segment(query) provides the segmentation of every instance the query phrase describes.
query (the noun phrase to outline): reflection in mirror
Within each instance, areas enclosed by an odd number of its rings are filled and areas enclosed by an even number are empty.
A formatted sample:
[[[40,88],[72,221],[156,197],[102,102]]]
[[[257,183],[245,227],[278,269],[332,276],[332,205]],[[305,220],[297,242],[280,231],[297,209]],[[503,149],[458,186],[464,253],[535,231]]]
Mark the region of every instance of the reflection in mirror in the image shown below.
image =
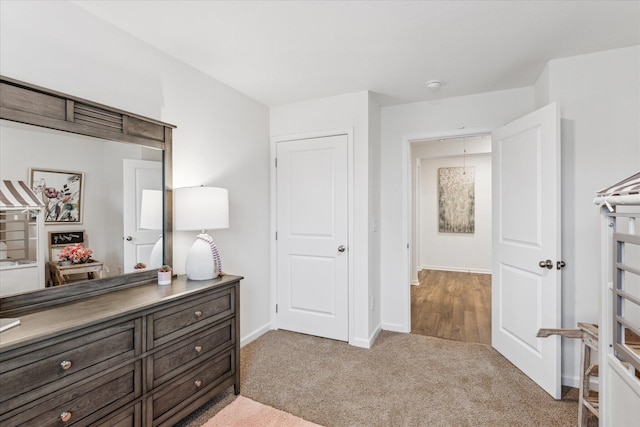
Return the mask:
[[[141,145],[116,142],[38,127],[0,119],[0,179],[24,181],[30,186],[30,171],[34,169],[52,171],[81,173],[83,180],[78,202],[82,212],[80,221],[45,222],[43,235],[32,236],[32,241],[37,241],[37,263],[57,262],[49,252],[49,233],[85,231],[84,246],[92,249],[91,259],[104,265],[101,274],[105,277],[115,276],[134,271],[136,263],[144,263],[150,269],[157,261],[152,263],[151,256],[163,228],[156,225],[149,229],[142,222],[143,190],[154,190],[160,192],[164,187],[162,180],[162,150],[145,147]],[[15,279],[13,285],[8,283],[8,269],[18,269],[8,265],[0,267],[0,296],[44,288],[51,279],[50,272],[45,269],[44,280],[34,281],[27,277]],[[65,284],[88,280],[92,274],[82,273],[65,277]],[[50,203],[52,194],[40,191],[38,195],[45,204]],[[162,224],[162,200],[153,209]],[[160,259],[162,259],[162,241],[160,240]]]
[[[162,231],[163,225],[162,204],[163,200],[162,195],[162,191],[148,188],[142,189],[140,216],[140,229],[153,230],[160,235],[148,256],[138,257],[141,259],[136,263],[136,268],[151,268],[153,269],[161,267],[163,263],[163,246]]]

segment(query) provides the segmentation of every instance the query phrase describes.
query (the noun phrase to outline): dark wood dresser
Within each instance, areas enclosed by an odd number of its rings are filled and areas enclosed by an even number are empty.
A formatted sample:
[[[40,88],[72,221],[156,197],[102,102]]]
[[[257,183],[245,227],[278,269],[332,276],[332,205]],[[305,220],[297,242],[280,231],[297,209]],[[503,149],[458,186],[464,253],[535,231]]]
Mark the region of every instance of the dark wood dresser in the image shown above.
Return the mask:
[[[125,426],[171,426],[233,384],[236,394],[240,393],[239,284],[242,277],[225,276],[207,281],[189,281],[184,277],[174,278],[172,285],[159,287],[156,281],[89,297],[65,304],[31,312],[20,316],[20,325],[0,333],[0,426],[62,426],[66,425]]]

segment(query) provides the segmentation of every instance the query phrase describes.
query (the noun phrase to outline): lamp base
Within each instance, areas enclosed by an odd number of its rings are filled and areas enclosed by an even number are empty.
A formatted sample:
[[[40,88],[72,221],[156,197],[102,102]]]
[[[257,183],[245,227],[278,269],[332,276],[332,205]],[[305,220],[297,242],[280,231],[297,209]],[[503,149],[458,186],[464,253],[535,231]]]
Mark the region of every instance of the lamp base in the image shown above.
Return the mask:
[[[196,240],[190,248],[188,252],[185,264],[185,271],[189,280],[208,280],[213,279],[219,276],[221,269],[220,257],[217,248],[213,242],[212,237],[204,233],[198,235]]]

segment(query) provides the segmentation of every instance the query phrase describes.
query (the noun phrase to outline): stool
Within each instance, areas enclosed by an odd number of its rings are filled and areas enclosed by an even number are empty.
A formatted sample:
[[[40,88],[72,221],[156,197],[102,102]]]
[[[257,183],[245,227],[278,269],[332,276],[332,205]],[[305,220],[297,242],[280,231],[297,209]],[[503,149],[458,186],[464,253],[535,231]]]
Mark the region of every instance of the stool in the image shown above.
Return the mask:
[[[578,423],[579,427],[586,427],[589,411],[599,419],[599,400],[597,396],[590,396],[590,377],[598,377],[598,364],[591,364],[591,351],[594,350],[598,351],[598,326],[594,324],[584,323],[578,322],[578,329],[540,329],[536,337],[547,337],[551,335],[560,335],[566,338],[579,338],[582,340],[581,361],[581,382],[579,392],[579,400]]]

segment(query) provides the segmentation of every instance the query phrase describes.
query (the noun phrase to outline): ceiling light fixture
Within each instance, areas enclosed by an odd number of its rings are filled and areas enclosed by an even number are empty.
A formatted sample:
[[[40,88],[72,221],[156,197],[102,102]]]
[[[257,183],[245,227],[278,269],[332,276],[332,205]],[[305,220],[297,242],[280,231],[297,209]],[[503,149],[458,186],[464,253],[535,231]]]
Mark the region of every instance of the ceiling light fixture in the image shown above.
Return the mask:
[[[431,80],[425,83],[426,86],[430,91],[435,92],[439,90],[442,84],[443,83],[439,80]]]

